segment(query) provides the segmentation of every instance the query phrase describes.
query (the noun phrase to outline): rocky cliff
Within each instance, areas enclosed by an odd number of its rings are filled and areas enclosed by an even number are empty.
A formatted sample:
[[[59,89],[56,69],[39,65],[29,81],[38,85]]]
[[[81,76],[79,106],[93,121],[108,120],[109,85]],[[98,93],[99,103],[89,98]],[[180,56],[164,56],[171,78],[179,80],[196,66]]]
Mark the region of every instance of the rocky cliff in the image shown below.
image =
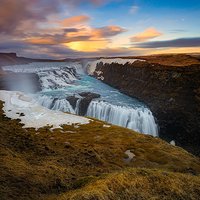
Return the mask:
[[[149,106],[157,119],[160,129],[160,137],[168,141],[175,140],[176,144],[183,147],[196,155],[200,155],[200,78],[200,64],[199,59],[188,55],[167,55],[159,56],[135,57],[142,60],[135,61],[133,64],[127,63],[123,65],[115,63],[107,64],[99,63],[96,68],[94,75],[95,77],[112,86],[118,89],[122,92],[130,96],[135,97],[144,102]]]

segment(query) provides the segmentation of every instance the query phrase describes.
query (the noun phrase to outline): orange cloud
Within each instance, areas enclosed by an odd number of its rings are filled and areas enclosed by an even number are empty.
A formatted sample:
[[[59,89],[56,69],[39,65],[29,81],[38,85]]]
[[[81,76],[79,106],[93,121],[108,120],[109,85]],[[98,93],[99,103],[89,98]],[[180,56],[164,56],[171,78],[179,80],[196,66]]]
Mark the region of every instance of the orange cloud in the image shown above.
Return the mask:
[[[73,50],[84,52],[93,52],[97,51],[106,47],[108,43],[108,41],[104,41],[106,40],[102,41],[85,41],[71,42],[66,44],[66,46]]]
[[[92,33],[91,33],[94,38],[104,38],[111,37],[117,35],[126,31],[126,30],[121,27],[112,25],[113,26],[106,26],[101,28],[97,28],[92,30]]]
[[[66,27],[72,27],[78,25],[87,23],[90,19],[90,17],[85,15],[78,15],[80,16],[75,16],[68,18],[65,19],[60,22],[61,26]]]
[[[162,35],[162,33],[156,30],[156,29],[152,27],[147,29],[143,32],[139,33],[136,35],[132,37],[131,38],[131,42],[142,42],[158,37]]]
[[[25,41],[31,44],[45,44],[48,45],[46,44],[51,45],[56,44],[56,41],[54,39],[50,38],[29,38],[31,39],[26,39]]]
[[[45,33],[40,33],[31,35],[23,40],[30,44],[46,44],[50,45],[57,44],[65,44],[70,43],[69,47],[75,49],[85,49],[85,45],[88,49],[97,49],[103,46],[109,42],[110,42],[110,38],[119,34],[125,31],[127,31],[126,30],[118,26],[107,26],[99,28],[93,28],[89,26],[83,26],[83,28],[69,28],[61,29],[61,33],[54,33],[53,29],[51,30],[51,34]]]

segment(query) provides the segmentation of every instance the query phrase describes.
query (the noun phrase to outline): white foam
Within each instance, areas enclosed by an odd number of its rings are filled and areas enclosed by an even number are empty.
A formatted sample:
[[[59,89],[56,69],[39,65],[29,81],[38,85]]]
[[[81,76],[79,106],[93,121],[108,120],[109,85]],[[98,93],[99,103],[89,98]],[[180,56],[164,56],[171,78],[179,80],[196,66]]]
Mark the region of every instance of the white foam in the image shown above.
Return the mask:
[[[21,121],[20,123],[24,124],[23,128],[27,128],[32,127],[37,129],[48,125],[53,126],[53,128],[61,128],[61,125],[86,124],[88,124],[91,120],[84,117],[74,115],[65,113],[59,111],[55,111],[49,110],[49,109],[39,105],[35,100],[21,92],[6,91],[0,90],[0,100],[5,102],[4,105],[3,110],[5,114],[8,118],[15,119],[20,119]]]
[[[44,90],[54,89],[66,87],[70,84],[77,80],[79,75],[84,73],[83,70],[82,65],[78,62],[50,62],[45,62],[47,63],[41,62],[33,62],[33,63],[21,65],[6,66],[2,68],[4,71],[8,71],[16,73],[36,73],[39,77],[42,88]]]
[[[158,129],[151,111],[147,108],[142,107],[138,108],[133,108],[122,106],[113,105],[107,102],[101,101],[93,100],[89,105],[86,116],[88,116],[99,119],[103,121],[109,122],[109,123],[129,128],[138,132],[146,134],[149,134],[153,136],[158,136]]]

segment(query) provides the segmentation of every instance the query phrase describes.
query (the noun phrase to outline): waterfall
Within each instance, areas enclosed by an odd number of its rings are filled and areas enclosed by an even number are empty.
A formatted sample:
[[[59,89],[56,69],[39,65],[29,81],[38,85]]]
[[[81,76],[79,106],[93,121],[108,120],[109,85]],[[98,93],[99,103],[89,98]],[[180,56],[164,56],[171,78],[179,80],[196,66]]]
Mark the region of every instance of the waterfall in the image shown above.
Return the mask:
[[[78,80],[80,75],[84,73],[82,66],[79,62],[75,62],[57,63],[44,63],[36,62],[38,63],[33,63],[22,65],[5,66],[3,69],[4,71],[8,71],[16,73],[35,73],[38,75],[42,89],[43,90],[51,90],[59,88],[64,88],[69,85],[73,83],[74,81]]]
[[[89,104],[87,111],[86,116],[91,117],[117,125],[131,129],[141,133],[148,134],[155,136],[158,136],[158,129],[151,111],[147,108],[144,107],[134,108],[122,106],[113,105],[107,102],[94,100]],[[62,99],[56,98],[49,96],[43,95],[37,97],[37,100],[41,105],[53,110],[57,110],[74,114],[79,114],[80,104],[82,98],[79,98],[76,103],[75,109],[74,110],[70,103],[66,99]]]
[[[87,113],[86,115],[92,117],[117,125],[129,128],[141,133],[148,134],[155,136],[158,136],[158,129],[153,116],[151,112],[148,108],[133,108],[121,106],[113,105],[103,101],[97,101],[93,100],[90,104],[88,108]]]
[[[65,99],[60,99],[56,100],[52,108],[52,110],[57,110],[65,112],[69,112],[70,113],[75,114],[75,112],[70,103]]]
[[[132,98],[119,93],[119,92],[103,83],[84,74],[84,70],[88,72],[94,73],[97,64],[101,62],[106,63],[111,63],[113,62],[123,64],[127,62],[134,63],[135,59],[128,60],[122,59],[103,59],[96,61],[94,60],[88,63],[84,66],[79,62],[38,62],[28,64],[9,66],[4,66],[2,70],[17,73],[35,73],[38,75],[40,83],[42,87],[42,92],[38,95],[36,93],[36,98],[39,104],[53,110],[57,110],[74,114],[80,114],[81,108],[79,107],[88,105],[88,100],[78,94],[82,92],[94,91],[98,93],[106,102],[102,100],[101,101],[93,100],[88,106],[86,116],[93,117],[114,124],[132,129],[139,132],[156,136],[158,135],[157,125],[156,124],[153,116],[150,110],[143,105]],[[103,79],[103,75],[101,71],[95,71],[101,80]],[[118,106],[119,102],[123,103],[124,106]],[[65,98],[75,96],[70,100]],[[135,108],[128,106],[130,105],[135,105]],[[84,107],[85,112],[86,107]]]
[[[65,99],[54,98],[49,96],[43,95],[42,96],[38,96],[37,99],[38,103],[43,106],[53,110],[58,110],[64,112],[68,112],[74,114],[76,113],[74,109],[72,107],[70,103]]]
[[[78,116],[79,114],[80,103],[82,99],[83,98],[79,98],[76,103],[75,112]]]

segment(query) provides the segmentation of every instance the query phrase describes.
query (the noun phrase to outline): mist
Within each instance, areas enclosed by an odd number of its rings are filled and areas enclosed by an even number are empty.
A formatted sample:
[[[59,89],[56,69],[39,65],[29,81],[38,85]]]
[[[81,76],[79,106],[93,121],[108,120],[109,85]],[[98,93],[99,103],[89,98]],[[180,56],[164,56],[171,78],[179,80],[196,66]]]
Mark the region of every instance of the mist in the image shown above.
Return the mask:
[[[37,74],[29,73],[17,73],[6,72],[3,77],[1,77],[0,83],[2,88],[5,90],[16,91],[21,91],[27,93],[33,93],[37,92],[41,90],[40,87],[39,79]]]

